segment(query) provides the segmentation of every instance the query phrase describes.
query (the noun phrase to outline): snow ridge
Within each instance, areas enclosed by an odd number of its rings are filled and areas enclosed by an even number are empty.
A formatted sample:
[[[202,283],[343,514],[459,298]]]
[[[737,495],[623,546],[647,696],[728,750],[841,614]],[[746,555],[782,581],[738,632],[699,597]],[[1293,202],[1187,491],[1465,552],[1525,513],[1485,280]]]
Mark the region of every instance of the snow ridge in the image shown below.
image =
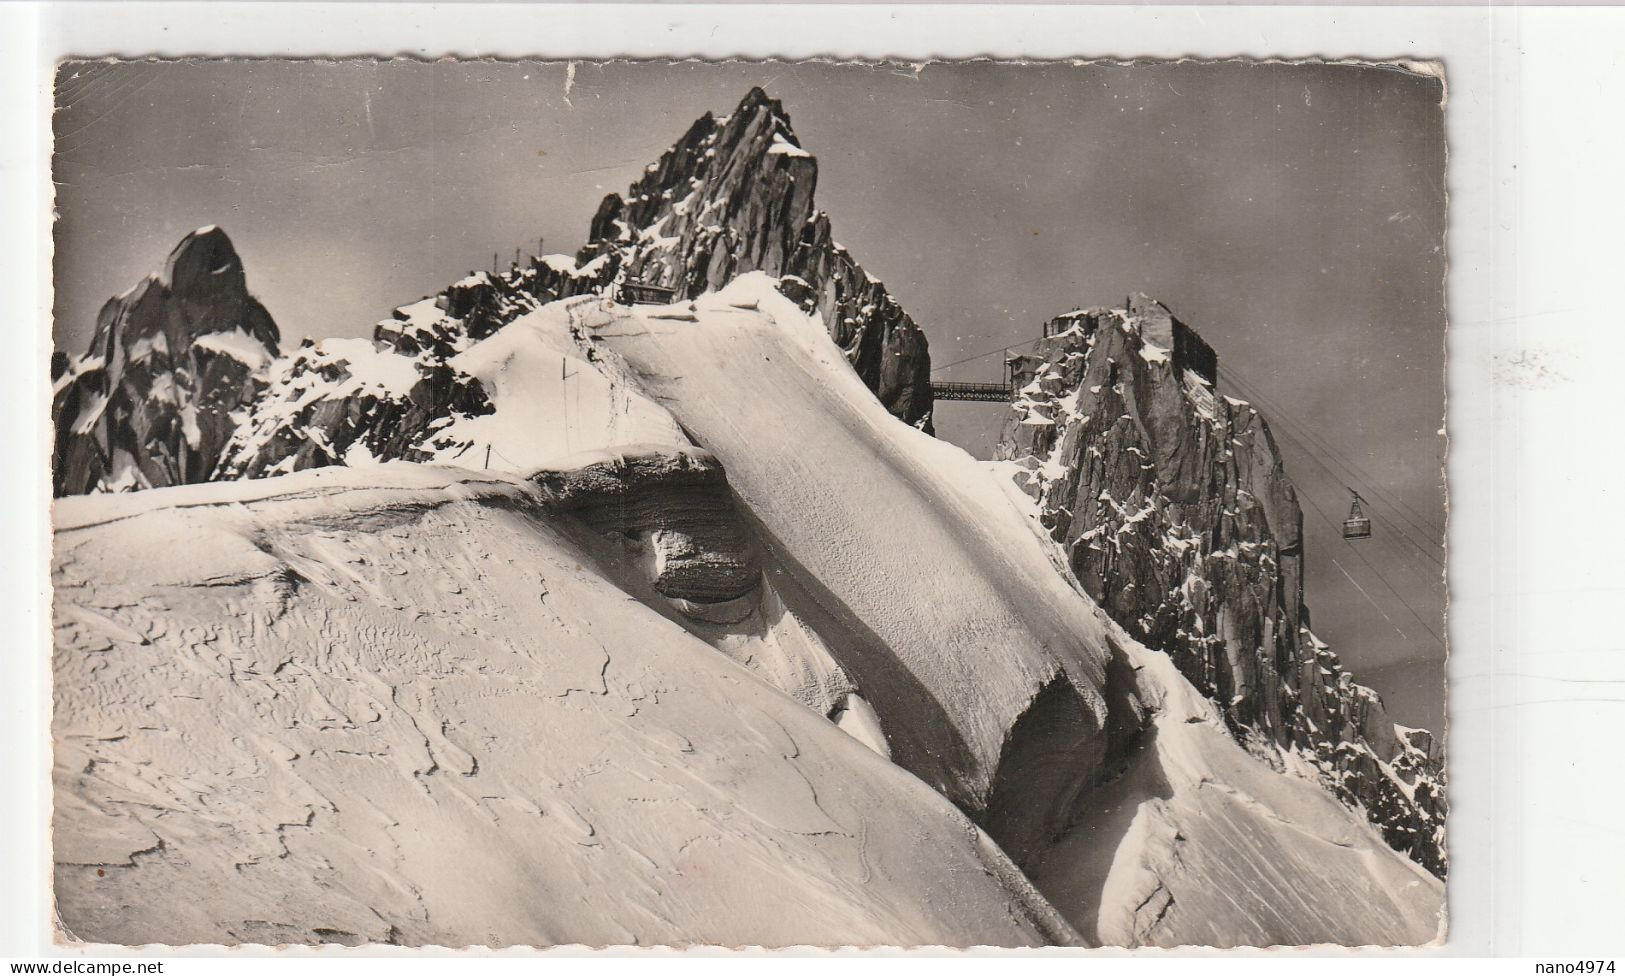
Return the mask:
[[[668,306],[622,306],[589,296],[542,304],[454,357],[492,391],[493,416],[530,405],[532,360],[567,359],[669,416],[688,442],[598,447],[518,473],[392,462],[63,503],[58,516],[57,693],[58,903],[75,934],[114,941],[683,944],[1419,944],[1436,935],[1442,885],[1388,848],[1362,818],[1240,748],[1217,708],[1160,653],[1144,647],[1091,603],[1029,503],[999,472],[890,416],[852,370],[820,320],[784,296],[772,276],[749,273],[719,292]],[[335,380],[388,392],[410,378],[361,367]],[[152,909],[154,888],[185,893],[182,911]],[[139,797],[165,796],[165,817],[141,819]],[[169,730],[183,730],[192,747],[172,749]],[[151,545],[180,535],[187,551]]]

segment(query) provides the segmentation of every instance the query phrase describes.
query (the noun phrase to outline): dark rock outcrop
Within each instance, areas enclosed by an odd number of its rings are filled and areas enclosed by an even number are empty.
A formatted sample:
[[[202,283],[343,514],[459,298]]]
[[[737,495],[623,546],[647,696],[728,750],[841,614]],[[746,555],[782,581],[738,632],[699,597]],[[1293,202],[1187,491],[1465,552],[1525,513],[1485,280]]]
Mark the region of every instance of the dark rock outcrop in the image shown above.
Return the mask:
[[[89,352],[70,362],[60,355],[53,358],[54,491],[57,496],[195,483],[211,480],[246,406],[263,391],[266,367],[278,353],[279,332],[268,311],[248,292],[243,266],[228,236],[216,227],[205,227],[186,236],[170,254],[162,270],[106,304],[100,311]]]
[[[440,427],[459,417],[489,414],[492,408],[479,381],[430,356],[412,358],[379,352],[364,340],[328,340],[320,344],[308,339],[296,351],[274,363],[266,391],[228,445],[217,477],[221,480],[267,477],[315,467],[375,460],[427,461],[433,456],[417,447]]]
[[[435,295],[395,310],[393,317],[376,324],[373,339],[383,347],[407,356],[444,360],[485,339],[520,316],[546,303],[585,294],[598,294],[607,290],[616,277],[619,256],[611,254],[578,267],[568,258],[560,255],[532,258],[526,266],[512,265],[507,273],[474,272]]]
[[[426,461],[435,455],[424,446],[436,432],[456,419],[489,414],[493,408],[479,381],[452,366],[451,359],[526,313],[550,301],[603,291],[613,279],[618,260],[612,255],[579,267],[567,257],[552,254],[499,274],[474,272],[437,294],[400,308],[374,328],[373,340],[307,340],[298,350],[273,364],[268,387],[227,449],[221,478],[256,478],[356,460]]]
[[[1306,760],[1326,787],[1348,804],[1362,808],[1391,845],[1438,875],[1444,873],[1442,762],[1430,734],[1394,727],[1375,692],[1355,683],[1328,647],[1312,635],[1303,595],[1303,517],[1266,421],[1251,405],[1218,394],[1219,367],[1211,347],[1159,303],[1134,295],[1123,309],[1091,309],[1062,315],[1048,323],[1033,355],[1020,357],[1011,365],[1018,391],[997,455],[1016,463],[1016,481],[1039,502],[1042,521],[1067,553],[1075,576],[1110,615],[1143,643],[1168,653],[1188,679],[1221,707],[1236,737],[1276,764]]]
[[[713,455],[699,449],[652,448],[574,467],[540,471],[531,476],[555,509],[575,517],[595,532],[623,543],[643,566],[654,589],[667,598],[697,604],[717,604],[741,599],[757,590],[762,580],[761,558],[752,533],[736,507],[723,468]]]
[[[707,113],[623,195],[609,194],[595,214],[588,243],[578,256],[583,262],[607,255],[620,255],[626,281],[674,289],[679,298],[720,288],[738,275],[759,270],[782,280],[781,289],[809,313],[817,312],[857,373],[896,417],[930,430],[929,350],[924,335],[880,282],[870,277],[832,237],[828,217],[813,206],[818,174],[816,158],[800,146],[780,102],[753,88],[731,115],[719,119]]]

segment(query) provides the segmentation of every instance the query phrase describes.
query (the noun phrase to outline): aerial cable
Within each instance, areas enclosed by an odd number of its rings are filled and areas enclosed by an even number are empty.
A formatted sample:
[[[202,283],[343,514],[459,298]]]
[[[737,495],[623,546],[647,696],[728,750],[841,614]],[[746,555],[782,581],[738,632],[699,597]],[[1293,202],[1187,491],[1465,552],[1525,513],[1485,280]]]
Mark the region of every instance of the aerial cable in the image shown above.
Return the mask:
[[[975,361],[999,353],[1024,348],[1040,341],[1042,337],[1022,343],[1016,344],[1006,344],[969,357],[933,367],[931,371],[933,373],[955,366]]]
[[[1390,522],[1387,527],[1396,536],[1409,545],[1414,552],[1432,563],[1440,569],[1444,569],[1444,563],[1431,551],[1427,545],[1414,539],[1403,522]],[[1282,437],[1300,448],[1308,459],[1335,485],[1344,480],[1331,470],[1316,456],[1316,452],[1285,428],[1281,428],[1279,432]],[[1304,498],[1309,501],[1310,496],[1305,493]]]
[[[1440,544],[1434,540],[1435,536],[1404,515],[1401,504],[1364,478],[1355,477],[1345,464],[1340,464],[1346,471],[1340,475],[1326,467],[1317,455],[1324,453],[1336,464],[1335,451],[1321,444],[1318,451],[1298,425],[1284,422],[1285,418],[1279,407],[1271,404],[1248,385],[1237,382],[1237,388],[1250,398],[1267,407],[1279,417],[1272,424],[1282,436],[1297,444],[1313,462],[1323,470],[1334,483],[1343,483],[1351,479],[1366,489],[1366,493],[1382,502],[1417,535],[1430,541],[1425,547],[1406,535],[1406,539],[1424,555],[1442,568],[1443,564],[1432,552]]]
[[[1356,462],[1339,452],[1305,423],[1293,417],[1270,398],[1264,395],[1257,383],[1234,369],[1224,371],[1239,387],[1246,387],[1248,396],[1267,406],[1280,423],[1293,426],[1305,437],[1312,439],[1354,480],[1363,483],[1373,497],[1380,497],[1390,508],[1405,512],[1435,535],[1441,537],[1445,534],[1443,527],[1398,499],[1386,497],[1384,490],[1378,487],[1379,481]],[[1428,534],[1422,527],[1418,525],[1418,531]]]
[[[1416,609],[1400,595],[1388,581],[1384,575],[1363,556],[1357,547],[1350,545],[1350,549],[1366,568],[1372,572],[1395,599],[1408,610],[1414,619],[1437,641],[1443,646],[1444,642]],[[1336,532],[1338,528],[1310,497],[1305,494],[1304,499],[1309,501],[1312,510]]]
[[[1445,564],[1427,542],[1419,541],[1407,528],[1403,521],[1389,521],[1386,532],[1379,534],[1378,539],[1393,538],[1399,546],[1394,553],[1403,557],[1403,565],[1415,564],[1419,577],[1430,585],[1439,584]],[[1303,448],[1307,457],[1327,480],[1328,489],[1335,492],[1340,480],[1315,457],[1312,450],[1283,432],[1284,436],[1288,442]],[[1299,486],[1301,490],[1313,487],[1313,478]],[[1307,472],[1300,470],[1300,479]],[[1311,495],[1305,494],[1306,500]]]
[[[1444,532],[1430,522],[1415,515],[1414,510],[1390,494],[1387,490],[1377,487],[1372,479],[1361,477],[1349,470],[1349,465],[1337,457],[1335,451],[1313,439],[1298,425],[1278,422],[1273,424],[1278,433],[1297,444],[1325,471],[1334,483],[1347,485],[1352,482],[1361,486],[1363,493],[1387,508],[1392,519],[1405,526],[1426,542],[1429,557],[1438,562],[1431,554],[1442,547]],[[1330,471],[1321,461],[1321,457],[1343,469],[1342,473]]]
[[[1410,613],[1413,618],[1437,641],[1442,645],[1443,641],[1416,609],[1397,592],[1384,575],[1361,554],[1358,548],[1350,546],[1352,551],[1383,585]],[[1320,508],[1305,495],[1315,513],[1335,531],[1336,527]]]
[[[1377,478],[1334,447],[1305,423],[1295,417],[1262,391],[1255,381],[1246,379],[1237,371],[1227,371],[1227,376],[1250,398],[1267,407],[1274,416],[1276,426],[1286,426],[1298,433],[1300,441],[1310,441],[1326,453],[1331,460],[1344,470],[1343,476],[1361,483],[1374,498],[1380,496],[1389,507],[1402,510],[1410,515],[1413,521],[1421,523],[1417,528],[1425,534],[1430,530],[1436,535],[1443,535],[1442,527],[1397,499],[1389,497]]]
[[[1404,632],[1343,566],[1333,557],[1331,561],[1377,612],[1387,620],[1396,632],[1400,635],[1402,639],[1409,640],[1408,636]]]
[[[1350,481],[1349,473],[1338,474],[1326,465],[1319,456],[1326,452],[1326,448],[1320,448],[1317,450],[1314,444],[1307,441],[1305,436],[1291,425],[1281,422],[1271,421],[1271,425],[1281,437],[1287,438],[1305,453],[1309,460],[1331,479],[1332,484],[1345,484],[1345,482]],[[1394,507],[1394,503],[1390,500],[1386,500],[1386,495],[1375,490],[1371,490],[1371,486],[1365,480],[1355,477],[1351,480],[1356,482],[1367,489],[1368,494],[1375,495],[1392,508]],[[1412,542],[1423,555],[1442,567],[1444,566],[1432,553],[1429,547],[1423,547],[1412,539],[1407,536],[1407,541]],[[1258,396],[1253,390],[1249,390],[1239,383],[1237,383],[1237,387],[1241,392],[1258,403],[1263,404],[1264,400],[1263,396]],[[1423,538],[1428,535],[1424,531],[1406,520],[1406,524],[1416,533],[1422,534]],[[1272,412],[1279,412],[1279,408],[1270,404],[1264,404],[1264,406],[1269,406]],[[1266,417],[1266,421],[1269,421],[1269,417]],[[1435,543],[1432,547],[1436,547]]]
[[[1242,378],[1239,373],[1231,372],[1230,377],[1249,397],[1266,406],[1275,416],[1276,426],[1288,426],[1299,433],[1298,441],[1312,440],[1335,463],[1344,469],[1346,477],[1362,484],[1372,497],[1377,497],[1392,509],[1410,514],[1413,527],[1422,535],[1444,536],[1443,528],[1397,499],[1388,497],[1384,489],[1378,487],[1378,479],[1344,456],[1311,429],[1262,393],[1254,382]]]
[[[1418,579],[1429,585],[1438,585],[1441,581],[1440,571],[1444,568],[1443,564],[1405,531],[1402,525],[1389,523],[1386,531],[1376,538],[1386,538],[1390,535],[1399,539],[1410,546],[1409,550],[1401,548],[1396,551],[1403,559],[1400,565],[1413,566]],[[1300,498],[1315,506],[1313,496],[1300,488]],[[1416,553],[1432,563],[1432,568],[1416,559]],[[1330,527],[1341,534],[1339,526],[1328,520]]]
[[[1382,582],[1384,586],[1411,614],[1442,647],[1445,642],[1414,607],[1389,583],[1385,576],[1370,563],[1360,551],[1358,547],[1350,547],[1356,556]]]

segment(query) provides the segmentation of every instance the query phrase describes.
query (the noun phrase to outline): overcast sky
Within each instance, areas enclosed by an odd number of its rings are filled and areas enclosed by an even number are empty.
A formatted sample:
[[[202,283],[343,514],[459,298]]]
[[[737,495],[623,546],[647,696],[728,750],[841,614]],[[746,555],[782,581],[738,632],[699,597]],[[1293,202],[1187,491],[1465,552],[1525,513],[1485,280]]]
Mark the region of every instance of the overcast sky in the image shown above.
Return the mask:
[[[1223,392],[1258,402],[1274,425],[1306,512],[1309,599],[1316,629],[1404,723],[1440,728],[1442,709],[1442,521],[1445,149],[1439,83],[1399,71],[1363,67],[1222,64],[849,66],[725,63],[576,65],[394,62],[225,62],[68,66],[59,78],[57,340],[74,354],[83,351],[99,305],[157,267],[176,240],[198,225],[221,224],[242,252],[250,283],[287,338],[368,335],[375,320],[516,248],[573,252],[603,194],[623,189],[706,109],[725,114],[752,84],[783,100],[801,142],[820,159],[818,198],[838,237],[922,324],[939,365],[1033,339],[1043,319],[1080,305],[1115,304],[1137,289],[1161,299],[1217,349]],[[937,413],[942,436],[986,457],[1000,418],[997,406],[947,403]],[[1360,545],[1341,542],[1334,527],[1348,509],[1347,484],[1368,495],[1377,537]],[[998,378],[997,355],[942,371],[943,379]]]

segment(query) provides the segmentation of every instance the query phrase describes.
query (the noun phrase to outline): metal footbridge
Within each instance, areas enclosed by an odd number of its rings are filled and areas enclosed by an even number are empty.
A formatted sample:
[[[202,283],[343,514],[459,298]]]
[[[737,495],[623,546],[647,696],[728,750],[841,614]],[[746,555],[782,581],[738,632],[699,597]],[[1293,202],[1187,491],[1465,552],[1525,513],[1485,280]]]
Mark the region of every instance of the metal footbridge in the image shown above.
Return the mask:
[[[1014,390],[1009,382],[988,383],[933,381],[930,386],[933,399],[939,401],[947,400],[1008,403],[1012,398]]]

